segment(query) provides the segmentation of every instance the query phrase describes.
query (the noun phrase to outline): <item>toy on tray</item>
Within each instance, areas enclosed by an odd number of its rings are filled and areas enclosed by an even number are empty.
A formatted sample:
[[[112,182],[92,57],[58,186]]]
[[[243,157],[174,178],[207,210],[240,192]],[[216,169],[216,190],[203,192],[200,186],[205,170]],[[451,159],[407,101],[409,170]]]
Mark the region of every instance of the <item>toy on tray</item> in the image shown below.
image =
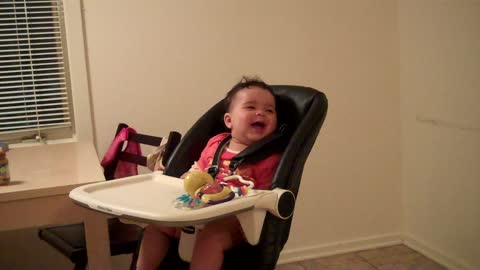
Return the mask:
[[[187,194],[183,194],[175,200],[175,207],[187,209],[197,209],[205,206],[217,204],[229,201],[238,196],[238,197],[247,195],[249,190],[254,187],[254,182],[245,180],[239,175],[233,175],[224,178],[225,181],[229,181],[233,179],[238,179],[238,181],[244,184],[244,186],[238,187],[229,186],[226,182],[216,182],[211,175],[205,172],[198,171],[188,173],[184,179],[184,189]]]

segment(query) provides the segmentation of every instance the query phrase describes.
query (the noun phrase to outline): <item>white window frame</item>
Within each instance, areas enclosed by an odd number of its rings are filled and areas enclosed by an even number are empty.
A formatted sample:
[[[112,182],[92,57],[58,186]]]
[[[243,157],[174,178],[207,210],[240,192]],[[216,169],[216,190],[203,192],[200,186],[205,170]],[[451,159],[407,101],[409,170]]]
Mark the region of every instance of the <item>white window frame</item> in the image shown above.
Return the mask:
[[[73,128],[74,132],[71,138],[50,140],[48,138],[42,142],[17,143],[10,145],[11,148],[20,147],[25,147],[39,145],[44,143],[49,144],[77,142],[93,142],[93,136],[92,113],[90,101],[90,96],[87,65],[85,41],[83,23],[83,9],[81,0],[63,0],[65,29],[68,57],[68,66],[69,70],[72,101],[73,118]]]

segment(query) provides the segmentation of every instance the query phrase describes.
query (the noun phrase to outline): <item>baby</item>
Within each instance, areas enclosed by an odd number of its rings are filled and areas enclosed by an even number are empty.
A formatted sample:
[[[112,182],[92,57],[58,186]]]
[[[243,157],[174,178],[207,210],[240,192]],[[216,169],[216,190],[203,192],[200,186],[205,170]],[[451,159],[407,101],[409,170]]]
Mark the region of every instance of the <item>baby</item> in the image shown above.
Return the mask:
[[[216,177],[216,181],[222,181],[224,177],[236,174],[247,180],[253,181],[256,189],[268,189],[279,162],[281,155],[277,153],[257,162],[240,165],[234,172],[229,170],[230,160],[237,154],[252,144],[275,132],[277,127],[276,101],[270,86],[258,79],[251,79],[245,77],[229,91],[224,99],[226,112],[224,116],[224,123],[231,133],[221,133],[211,138],[203,150],[199,159],[190,170],[198,170],[207,171],[211,164],[218,146],[226,137],[231,136],[220,156],[219,171]],[[190,269],[221,269],[223,261],[224,252],[245,240],[239,222],[234,215],[208,224],[198,233],[193,252]],[[171,237],[179,238],[180,228],[164,227],[149,224],[145,229],[136,268],[142,270],[156,269],[163,259],[168,249]]]

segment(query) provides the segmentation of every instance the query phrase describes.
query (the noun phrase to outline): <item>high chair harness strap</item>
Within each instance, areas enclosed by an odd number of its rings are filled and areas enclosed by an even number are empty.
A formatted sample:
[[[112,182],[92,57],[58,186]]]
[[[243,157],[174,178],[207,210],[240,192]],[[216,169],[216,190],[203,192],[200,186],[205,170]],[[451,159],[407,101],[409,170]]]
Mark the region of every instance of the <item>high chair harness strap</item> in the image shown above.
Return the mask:
[[[240,164],[249,163],[261,160],[271,155],[275,149],[273,144],[278,141],[285,133],[286,128],[287,128],[286,124],[282,124],[277,131],[256,142],[249,146],[239,153],[233,157],[230,161],[229,169],[232,173],[237,169]],[[212,161],[212,165],[206,170],[214,179],[219,171],[220,156],[228,142],[231,140],[231,135],[229,135],[222,140],[217,148],[214,156]]]

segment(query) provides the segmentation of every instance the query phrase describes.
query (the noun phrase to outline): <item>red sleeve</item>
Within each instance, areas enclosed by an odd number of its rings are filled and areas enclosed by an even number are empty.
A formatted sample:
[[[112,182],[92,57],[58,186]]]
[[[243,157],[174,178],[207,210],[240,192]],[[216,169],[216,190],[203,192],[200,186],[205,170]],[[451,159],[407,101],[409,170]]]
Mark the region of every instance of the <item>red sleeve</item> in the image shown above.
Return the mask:
[[[209,166],[209,158],[213,158],[215,154],[217,148],[223,139],[229,135],[229,133],[221,133],[211,138],[207,143],[207,144],[203,150],[198,161],[197,162],[198,167],[203,171]]]
[[[271,181],[275,173],[281,158],[281,154],[273,154],[273,155],[261,161],[258,165],[258,169],[256,172],[256,184],[255,189],[270,189],[271,183]]]

